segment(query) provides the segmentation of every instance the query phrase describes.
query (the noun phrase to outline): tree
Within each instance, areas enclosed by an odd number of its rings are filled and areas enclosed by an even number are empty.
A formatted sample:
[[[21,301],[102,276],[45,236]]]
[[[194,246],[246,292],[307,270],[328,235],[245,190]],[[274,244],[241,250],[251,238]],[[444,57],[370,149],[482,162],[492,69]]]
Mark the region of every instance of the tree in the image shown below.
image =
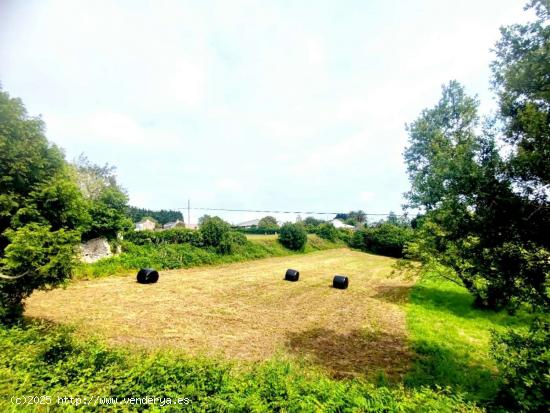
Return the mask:
[[[291,223],[285,223],[281,228],[279,235],[279,242],[284,246],[289,249],[297,251],[301,250],[305,247],[307,240],[307,233],[304,226],[300,223],[295,224]]]
[[[83,239],[89,239],[99,237],[105,237],[109,239],[115,239],[119,233],[131,228],[131,221],[127,215],[127,207],[128,197],[125,191],[117,184],[115,172],[116,168],[107,164],[103,166],[99,166],[92,163],[83,155],[80,155],[74,165],[76,173],[76,179],[82,193],[89,204],[90,222],[88,227],[83,233]]]
[[[347,224],[356,226],[365,224],[367,219],[367,216],[365,212],[361,210],[357,210],[359,211],[351,211],[348,213],[340,213],[336,215],[335,219],[338,219],[343,221]]]
[[[548,294],[545,287],[550,265],[545,233],[550,229],[548,219],[544,217],[535,201],[516,192],[513,183],[505,173],[507,165],[501,158],[496,148],[493,129],[486,127],[480,135],[476,132],[479,122],[476,100],[466,95],[463,86],[452,81],[443,91],[441,100],[433,109],[425,110],[415,122],[408,126],[410,146],[406,149],[405,154],[412,190],[407,194],[409,205],[424,208],[426,213],[419,231],[420,239],[409,248],[410,252],[432,264],[444,266],[453,270],[451,278],[464,284],[475,296],[477,305],[493,308],[507,307],[512,309],[524,300],[536,305],[548,305]]]
[[[180,211],[172,210],[166,210],[162,209],[157,211],[129,206],[127,209],[127,215],[131,218],[132,222],[136,223],[148,218],[152,219],[156,222],[158,222],[161,226],[169,222],[184,221],[183,215]]]
[[[28,116],[24,106],[19,99],[13,99],[5,92],[0,89],[0,273],[0,322],[11,321],[19,317],[23,310],[23,300],[36,289],[48,288],[58,285],[68,279],[75,264],[76,246],[80,238],[80,231],[88,225],[90,221],[87,205],[74,179],[74,175],[64,159],[62,152],[56,146],[49,143],[44,134],[44,123],[38,118],[32,118]]]
[[[267,216],[263,218],[258,222],[258,228],[263,229],[275,229],[279,228],[279,226],[276,219],[272,216]]]
[[[312,229],[319,226],[325,222],[324,220],[318,219],[315,218],[310,216],[311,217],[306,217],[303,222],[303,223],[308,229]]]
[[[203,239],[205,245],[210,246],[218,247],[222,241],[227,235],[225,234],[229,233],[231,228],[229,224],[220,218],[216,216],[212,217],[208,216],[207,218],[206,215],[200,224],[199,230],[202,235]]]
[[[523,24],[517,24],[501,28],[501,37],[495,48],[496,58],[492,65],[493,85],[499,97],[500,118],[504,124],[504,137],[511,146],[512,154],[507,165],[507,171],[526,194],[536,197],[548,204],[548,188],[550,184],[550,169],[547,164],[550,154],[550,39],[550,2],[546,0],[531,0],[525,8],[534,8],[537,16],[536,21]]]
[[[334,227],[332,223],[323,223],[317,227],[317,235],[318,235],[322,238],[333,242],[337,240],[338,238],[338,232],[336,228]]]

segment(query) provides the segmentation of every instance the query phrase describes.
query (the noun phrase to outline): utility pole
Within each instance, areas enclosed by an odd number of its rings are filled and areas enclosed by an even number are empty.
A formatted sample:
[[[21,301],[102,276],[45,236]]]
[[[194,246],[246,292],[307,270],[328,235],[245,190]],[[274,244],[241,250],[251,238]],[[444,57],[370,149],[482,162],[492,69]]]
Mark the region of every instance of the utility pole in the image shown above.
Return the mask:
[[[188,206],[187,208],[188,212],[187,216],[188,214],[188,226],[190,227],[191,224],[190,219],[190,199],[188,199]]]

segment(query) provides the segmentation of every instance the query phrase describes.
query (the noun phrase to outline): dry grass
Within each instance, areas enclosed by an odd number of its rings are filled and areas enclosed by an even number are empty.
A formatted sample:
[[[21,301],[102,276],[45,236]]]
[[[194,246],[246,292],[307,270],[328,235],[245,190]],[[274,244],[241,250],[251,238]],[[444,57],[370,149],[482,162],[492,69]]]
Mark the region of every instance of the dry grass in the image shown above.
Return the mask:
[[[276,234],[245,234],[247,238],[248,239],[252,241],[257,240],[274,240],[278,238],[278,235]]]
[[[411,282],[401,277],[390,276],[394,259],[344,249],[334,249],[311,254],[267,259],[208,268],[162,271],[159,283],[152,285],[138,285],[133,276],[74,282],[65,289],[35,293],[27,302],[26,315],[58,322],[75,324],[81,334],[97,333],[116,345],[136,345],[150,348],[167,347],[181,349],[190,354],[219,355],[233,359],[257,361],[266,359],[274,355],[306,358],[337,377],[382,372],[391,378],[400,378],[408,368],[409,352],[406,344],[404,315],[400,302],[405,296]],[[337,273],[350,276],[349,290],[331,289],[332,276]],[[300,281],[296,283],[286,282],[283,277],[287,267],[300,270]]]

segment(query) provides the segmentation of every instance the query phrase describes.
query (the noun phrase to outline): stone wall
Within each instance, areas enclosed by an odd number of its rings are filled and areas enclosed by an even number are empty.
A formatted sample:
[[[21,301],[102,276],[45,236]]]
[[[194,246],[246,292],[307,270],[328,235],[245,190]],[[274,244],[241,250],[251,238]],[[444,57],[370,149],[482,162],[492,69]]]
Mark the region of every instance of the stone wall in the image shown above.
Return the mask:
[[[92,263],[102,258],[109,257],[113,255],[109,244],[106,238],[95,238],[81,244],[80,249],[80,253],[81,261],[87,263]]]

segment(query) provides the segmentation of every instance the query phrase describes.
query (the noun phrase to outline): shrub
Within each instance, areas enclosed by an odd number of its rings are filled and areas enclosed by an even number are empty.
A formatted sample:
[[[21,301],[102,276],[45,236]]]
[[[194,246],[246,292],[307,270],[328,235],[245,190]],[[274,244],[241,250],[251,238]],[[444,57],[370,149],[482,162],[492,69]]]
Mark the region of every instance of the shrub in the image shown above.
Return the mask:
[[[16,395],[48,394],[52,403],[40,410],[65,411],[104,411],[121,412],[136,411],[257,412],[346,412],[481,412],[476,405],[446,390],[424,388],[408,390],[402,387],[377,387],[360,380],[334,380],[317,371],[308,371],[293,363],[278,360],[253,364],[250,369],[233,369],[230,363],[202,358],[192,358],[163,351],[147,353],[143,351],[133,353],[120,349],[112,349],[98,342],[75,340],[67,330],[36,325],[10,328],[0,327],[0,376],[6,384],[0,387],[0,411],[16,411],[9,397]],[[69,395],[97,399],[120,398],[142,398],[149,396],[172,399],[187,398],[187,405],[126,405],[122,404],[66,406],[57,405],[57,398]],[[26,411],[36,411],[30,405]]]
[[[45,289],[61,284],[69,278],[76,263],[75,259],[76,249],[80,234],[76,231],[67,231],[63,229],[56,231],[51,231],[49,227],[37,224],[29,224],[15,231],[11,229],[5,232],[11,242],[5,250],[5,256],[2,260],[3,267],[10,273],[19,274],[30,273],[20,278],[12,280],[1,280],[0,285],[0,321],[12,322],[23,313],[23,300],[31,294],[34,289]]]
[[[498,364],[502,373],[502,382],[496,401],[508,409],[526,412],[545,412],[550,411],[550,400],[548,396],[550,392],[550,322],[546,320],[536,320],[528,332],[517,332],[512,330],[502,333],[493,333],[492,353]]]
[[[286,223],[281,228],[279,236],[279,242],[284,246],[289,249],[297,251],[303,249],[307,241],[307,233],[303,225],[298,224]]]
[[[201,222],[199,231],[202,235],[204,245],[209,246],[218,247],[224,236],[224,235],[230,231],[230,225],[224,221],[220,218],[215,216],[216,217],[207,217]]]
[[[189,229],[181,228],[176,228],[172,229],[159,231],[152,231],[148,230],[142,231],[133,231],[125,234],[124,240],[139,245],[150,245],[173,244],[180,244],[189,243],[192,245],[199,247],[203,246],[202,232]]]
[[[366,228],[359,230],[351,237],[350,246],[366,251],[375,252],[373,253],[399,258],[404,257],[404,248],[407,243],[413,239],[414,231],[409,227],[385,222],[375,227]]]
[[[334,226],[330,223],[324,223],[318,226],[316,233],[319,236],[324,239],[335,242],[334,241],[338,238],[338,232]]]
[[[337,235],[338,239],[348,244],[349,244],[351,239],[355,232],[353,230],[345,228],[341,228],[337,229]]]
[[[234,231],[230,231],[223,234],[222,238],[217,248],[219,253],[224,254],[231,254],[235,252],[236,247],[247,244],[247,239],[245,235],[239,232]]]
[[[263,229],[273,229],[277,230],[279,227],[276,218],[275,218],[271,216],[267,216],[263,218],[258,222],[258,228]]]

